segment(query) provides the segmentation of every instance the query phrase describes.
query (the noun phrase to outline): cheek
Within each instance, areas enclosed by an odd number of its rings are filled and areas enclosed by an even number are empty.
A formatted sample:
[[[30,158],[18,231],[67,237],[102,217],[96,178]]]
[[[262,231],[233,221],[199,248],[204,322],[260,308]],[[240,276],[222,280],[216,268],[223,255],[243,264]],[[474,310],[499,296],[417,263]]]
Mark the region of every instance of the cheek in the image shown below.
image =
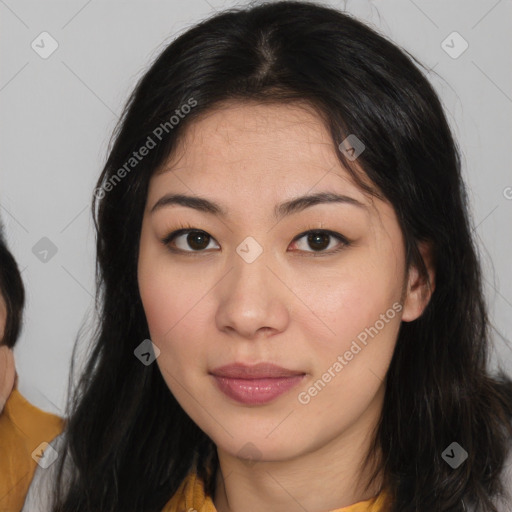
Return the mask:
[[[180,397],[180,384],[183,380],[185,369],[190,369],[194,361],[195,351],[190,342],[191,331],[186,331],[188,318],[186,314],[188,309],[186,305],[189,301],[183,292],[183,284],[177,275],[168,268],[161,268],[153,261],[146,266],[143,261],[139,268],[139,289],[147,321],[151,341],[161,350],[156,362],[162,375],[172,393],[176,398]],[[192,293],[189,287],[187,293]]]
[[[317,414],[324,414],[324,410],[332,414],[347,414],[353,409],[354,414],[372,399],[383,381],[392,357],[401,321],[400,310],[401,279],[400,275],[401,263],[390,244],[385,251],[360,253],[360,258],[346,258],[346,265],[314,284],[304,285],[302,292],[316,315],[305,312],[301,324],[303,330],[309,331],[307,337],[310,341],[310,349],[315,359],[312,370],[312,377],[302,391],[304,400],[315,401]],[[344,403],[345,411],[338,411],[337,406],[340,400]]]
[[[181,287],[181,283],[175,279],[172,272],[161,272],[155,266],[142,273],[139,282],[139,288],[144,309],[149,328],[153,341],[157,340],[161,341],[165,338],[167,333],[171,332],[183,314],[182,310],[184,302],[183,291]]]
[[[361,257],[348,259],[345,267],[332,272],[313,282],[304,282],[297,294],[306,298],[305,303],[309,306],[309,310],[304,309],[303,326],[306,330],[314,329],[313,339],[327,348],[333,346],[333,339],[338,348],[342,348],[367,328],[374,325],[388,311],[386,326],[397,314],[391,307],[400,300],[401,286],[396,259],[381,252],[376,260],[371,254],[362,254]]]
[[[182,382],[184,373],[201,363],[204,350],[200,342],[206,338],[204,333],[207,302],[203,297],[208,290],[204,277],[195,272],[184,272],[183,268],[171,264],[165,252],[151,247],[143,247],[140,252],[138,271],[139,290],[152,342],[161,350],[157,362],[168,385],[174,392],[176,384],[170,376],[177,376]]]
[[[157,344],[172,336],[175,331],[180,329],[183,323],[187,321],[187,316],[204,293],[204,284],[192,274],[185,272],[177,266],[172,264],[169,256],[162,248],[150,243],[147,239],[148,235],[142,235],[138,266],[138,281],[140,294],[152,340]]]

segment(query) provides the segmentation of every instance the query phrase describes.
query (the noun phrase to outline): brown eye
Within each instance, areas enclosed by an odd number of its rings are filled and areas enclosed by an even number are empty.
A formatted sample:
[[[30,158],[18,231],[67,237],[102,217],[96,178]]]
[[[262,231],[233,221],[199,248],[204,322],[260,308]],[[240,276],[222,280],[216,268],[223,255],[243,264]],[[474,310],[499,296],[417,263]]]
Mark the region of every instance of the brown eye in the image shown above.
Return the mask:
[[[330,235],[322,232],[317,232],[313,233],[309,233],[307,237],[307,241],[311,248],[315,250],[324,250],[329,244]]]
[[[173,251],[192,252],[201,252],[207,248],[211,240],[215,240],[207,233],[200,230],[183,229],[174,232],[167,236],[162,242],[169,247],[169,249]],[[170,246],[172,241],[172,243],[175,247]]]
[[[210,240],[210,236],[207,233],[198,231],[193,231],[188,233],[186,237],[186,241],[189,245],[189,246],[195,250],[201,250],[206,248]]]
[[[298,249],[303,252],[314,252],[329,254],[337,252],[350,244],[348,240],[340,234],[326,230],[310,230],[296,237],[294,244],[299,245],[297,241],[305,238],[306,242],[302,247]],[[338,240],[338,248],[334,248],[333,250],[325,250],[328,248],[333,249],[331,244],[333,239]],[[313,250],[308,250],[309,248]]]

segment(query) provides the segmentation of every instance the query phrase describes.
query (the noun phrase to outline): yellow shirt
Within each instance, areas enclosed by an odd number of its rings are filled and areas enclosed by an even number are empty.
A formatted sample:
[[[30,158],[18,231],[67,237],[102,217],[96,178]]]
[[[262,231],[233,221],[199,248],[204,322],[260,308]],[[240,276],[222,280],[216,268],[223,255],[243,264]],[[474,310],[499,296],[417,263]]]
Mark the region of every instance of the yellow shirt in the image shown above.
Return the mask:
[[[14,387],[0,415],[0,512],[20,512],[37,464],[31,453],[44,442],[49,442],[61,432],[64,426],[64,420],[56,415],[41,410],[26,400],[16,387]]]
[[[205,495],[203,483],[199,477],[194,473],[190,473],[182,483],[173,497],[164,508],[161,512],[217,512],[211,498]],[[356,503],[352,505],[331,511],[329,512],[386,512],[389,495],[383,491],[377,497]]]

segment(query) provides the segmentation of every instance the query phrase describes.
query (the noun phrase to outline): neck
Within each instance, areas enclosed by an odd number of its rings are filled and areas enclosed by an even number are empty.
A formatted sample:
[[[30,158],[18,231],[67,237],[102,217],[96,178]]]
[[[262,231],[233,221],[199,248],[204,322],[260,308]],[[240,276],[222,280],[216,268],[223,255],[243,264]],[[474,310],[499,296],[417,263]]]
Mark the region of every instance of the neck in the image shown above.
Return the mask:
[[[301,453],[292,459],[275,461],[258,461],[249,463],[217,448],[219,461],[214,502],[217,512],[255,512],[263,510],[271,510],[275,512],[323,512],[349,506],[357,502],[373,498],[380,492],[382,484],[382,474],[374,482],[369,482],[370,475],[380,457],[380,452],[370,462],[370,467],[363,467],[363,462],[372,441],[371,433],[378,421],[382,405],[383,394],[379,394],[376,403],[372,403],[364,415],[347,430],[326,444],[312,451]]]

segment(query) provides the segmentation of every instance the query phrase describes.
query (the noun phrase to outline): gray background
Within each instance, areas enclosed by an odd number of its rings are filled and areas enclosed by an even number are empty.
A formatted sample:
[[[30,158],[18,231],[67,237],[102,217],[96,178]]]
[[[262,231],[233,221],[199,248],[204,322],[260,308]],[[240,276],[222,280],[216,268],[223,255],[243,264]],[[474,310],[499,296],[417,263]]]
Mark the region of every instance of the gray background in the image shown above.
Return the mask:
[[[152,1],[44,1],[0,0],[0,112],[0,213],[6,228],[9,244],[19,264],[27,292],[23,332],[14,351],[21,392],[38,407],[62,415],[67,392],[71,352],[80,327],[94,321],[93,308],[95,251],[89,200],[107,154],[109,139],[127,96],[150,63],[174,37],[214,11],[246,3],[220,0]],[[512,174],[508,163],[512,128],[512,68],[510,60],[512,8],[511,0],[433,1],[420,0],[326,1],[368,22],[434,70],[428,75],[441,97],[462,152],[464,176],[469,187],[475,233],[483,258],[485,284],[498,359],[512,373],[512,350],[497,334],[512,340],[512,291],[511,266]],[[31,47],[33,40],[39,51],[49,51],[51,41],[40,33],[47,31],[58,44],[58,49],[45,60]],[[456,30],[470,46],[455,59],[444,50],[460,53],[462,41],[449,35]],[[38,252],[48,246],[47,237],[55,247],[56,254]]]

